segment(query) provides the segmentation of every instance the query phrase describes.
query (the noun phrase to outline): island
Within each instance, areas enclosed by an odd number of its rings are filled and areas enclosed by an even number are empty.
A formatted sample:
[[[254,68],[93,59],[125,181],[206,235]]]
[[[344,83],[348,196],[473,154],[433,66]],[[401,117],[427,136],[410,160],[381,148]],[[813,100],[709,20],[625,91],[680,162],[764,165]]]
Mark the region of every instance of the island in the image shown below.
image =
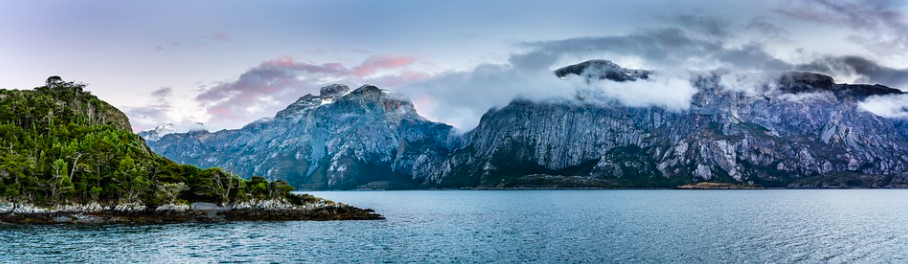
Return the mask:
[[[201,169],[192,165],[178,164],[153,152],[141,137],[133,133],[128,119],[124,113],[85,90],[86,84],[64,81],[55,75],[46,80],[45,85],[31,90],[0,90],[0,222],[23,224],[50,224],[67,223],[90,224],[123,223],[174,223],[194,221],[376,220],[384,218],[373,211],[294,192],[294,188],[285,181],[270,181],[257,175],[246,179],[219,168]]]

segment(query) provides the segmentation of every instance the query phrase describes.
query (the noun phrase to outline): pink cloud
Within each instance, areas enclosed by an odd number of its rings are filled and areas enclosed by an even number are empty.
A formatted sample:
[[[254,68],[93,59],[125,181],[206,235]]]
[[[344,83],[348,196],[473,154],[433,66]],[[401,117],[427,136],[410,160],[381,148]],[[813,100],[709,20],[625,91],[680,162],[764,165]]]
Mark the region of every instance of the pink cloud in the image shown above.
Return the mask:
[[[407,66],[417,61],[412,57],[402,57],[386,55],[379,56],[374,56],[369,58],[359,66],[354,68],[353,70],[356,75],[363,77],[370,75],[380,70],[398,68]]]
[[[283,56],[263,62],[243,73],[235,80],[209,84],[195,97],[195,101],[203,107],[212,118],[205,124],[215,127],[226,127],[242,125],[260,118],[270,116],[277,112],[307,93],[317,94],[320,87],[333,83],[343,83],[353,86],[372,84],[382,87],[391,87],[428,78],[428,74],[408,69],[418,60],[414,57],[383,55],[369,57],[359,64],[352,67],[336,62],[318,64],[299,61],[290,56]],[[258,111],[250,113],[250,108]]]

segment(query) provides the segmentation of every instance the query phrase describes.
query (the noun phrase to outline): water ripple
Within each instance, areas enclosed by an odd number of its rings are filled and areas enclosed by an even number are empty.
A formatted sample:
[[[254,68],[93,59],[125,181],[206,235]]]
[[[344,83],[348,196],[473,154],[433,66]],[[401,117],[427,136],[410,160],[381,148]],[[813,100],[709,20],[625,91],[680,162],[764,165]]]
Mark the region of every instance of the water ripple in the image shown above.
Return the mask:
[[[413,191],[391,192],[318,192],[318,196],[374,209],[389,218],[382,221],[289,222],[254,222],[219,224],[197,223],[163,225],[59,226],[32,226],[0,225],[0,263],[56,262],[119,263],[511,263],[905,263],[908,258],[908,206],[908,190],[791,190],[723,191],[624,190],[618,191]]]

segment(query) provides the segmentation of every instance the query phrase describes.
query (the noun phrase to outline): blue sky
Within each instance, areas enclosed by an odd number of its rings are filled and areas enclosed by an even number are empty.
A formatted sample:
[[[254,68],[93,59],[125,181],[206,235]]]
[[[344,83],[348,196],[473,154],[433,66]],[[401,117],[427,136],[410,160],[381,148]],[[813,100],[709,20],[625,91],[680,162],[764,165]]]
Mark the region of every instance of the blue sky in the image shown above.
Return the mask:
[[[722,67],[753,71],[802,69],[808,65],[838,65],[828,72],[842,82],[871,82],[907,88],[908,23],[902,1],[836,1],[814,0],[769,1],[293,1],[0,1],[0,64],[0,87],[26,89],[41,85],[48,75],[89,83],[90,91],[126,111],[137,131],[172,122],[185,127],[201,121],[210,129],[236,128],[254,120],[270,116],[299,97],[335,81],[355,87],[368,83],[410,96],[421,113],[431,119],[451,123],[462,129],[470,129],[486,109],[506,103],[515,96],[543,94],[554,85],[535,76],[543,72],[588,59],[611,59],[624,66],[663,70],[707,70]],[[491,72],[496,78],[476,77]]]

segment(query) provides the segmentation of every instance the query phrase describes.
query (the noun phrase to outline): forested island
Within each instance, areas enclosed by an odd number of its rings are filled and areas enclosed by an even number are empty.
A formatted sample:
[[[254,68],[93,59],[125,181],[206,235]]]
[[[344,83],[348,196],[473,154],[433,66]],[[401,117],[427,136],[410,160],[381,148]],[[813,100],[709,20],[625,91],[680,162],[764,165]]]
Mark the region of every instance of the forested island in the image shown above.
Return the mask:
[[[142,138],[131,132],[131,126],[125,114],[85,90],[86,84],[64,81],[55,75],[47,79],[45,86],[29,90],[0,90],[0,221],[10,223],[163,223],[195,221],[270,220],[365,220],[383,218],[371,210],[365,210],[307,195],[292,193],[295,189],[283,180],[269,182],[265,178],[255,176],[248,180],[219,168],[201,169],[192,165],[178,164],[151,151]]]

